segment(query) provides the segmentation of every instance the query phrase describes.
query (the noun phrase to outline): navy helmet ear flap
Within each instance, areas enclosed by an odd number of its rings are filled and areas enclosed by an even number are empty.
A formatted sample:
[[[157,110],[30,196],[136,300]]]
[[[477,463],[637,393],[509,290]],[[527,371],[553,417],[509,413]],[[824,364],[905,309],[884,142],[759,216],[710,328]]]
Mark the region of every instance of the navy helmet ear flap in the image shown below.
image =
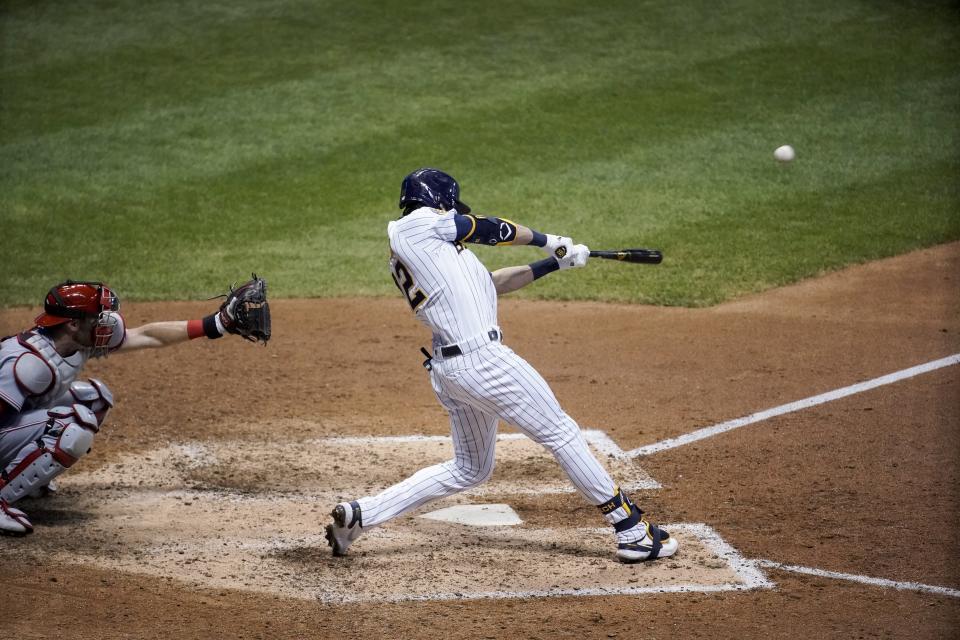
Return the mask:
[[[402,182],[399,206],[405,214],[410,212],[417,204],[437,209],[449,210],[456,209],[458,213],[465,214],[471,211],[470,207],[459,199],[459,185],[453,177],[440,170],[431,168],[422,168],[406,176]]]

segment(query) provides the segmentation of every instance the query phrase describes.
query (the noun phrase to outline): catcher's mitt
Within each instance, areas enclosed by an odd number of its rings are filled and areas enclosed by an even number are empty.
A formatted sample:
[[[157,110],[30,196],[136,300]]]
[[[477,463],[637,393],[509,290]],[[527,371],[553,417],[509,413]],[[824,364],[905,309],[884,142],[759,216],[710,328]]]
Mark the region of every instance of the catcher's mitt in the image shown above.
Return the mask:
[[[227,332],[238,335],[253,342],[261,341],[265,346],[271,336],[271,322],[269,305],[266,292],[266,282],[254,273],[251,280],[236,288],[232,286],[219,310],[220,321]]]

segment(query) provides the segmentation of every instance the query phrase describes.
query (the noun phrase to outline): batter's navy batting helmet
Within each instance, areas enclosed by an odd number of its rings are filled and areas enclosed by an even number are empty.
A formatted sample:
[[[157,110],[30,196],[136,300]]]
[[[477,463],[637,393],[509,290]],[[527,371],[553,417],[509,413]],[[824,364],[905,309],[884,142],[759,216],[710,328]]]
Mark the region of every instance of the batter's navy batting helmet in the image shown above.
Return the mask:
[[[459,186],[456,180],[451,176],[442,171],[431,168],[422,168],[410,174],[404,178],[401,188],[399,207],[407,212],[411,211],[410,205],[417,203],[423,206],[447,210],[456,209],[457,213],[465,214],[471,211],[470,207],[459,200]]]

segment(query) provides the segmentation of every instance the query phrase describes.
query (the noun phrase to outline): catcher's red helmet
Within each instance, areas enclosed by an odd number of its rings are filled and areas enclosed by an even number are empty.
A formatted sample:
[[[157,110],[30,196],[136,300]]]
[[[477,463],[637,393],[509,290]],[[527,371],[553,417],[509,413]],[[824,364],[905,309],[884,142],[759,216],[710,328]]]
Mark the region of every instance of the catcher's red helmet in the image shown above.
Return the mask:
[[[36,326],[47,327],[58,325],[67,322],[72,319],[79,319],[90,316],[98,316],[104,311],[116,311],[119,307],[119,300],[114,292],[101,282],[84,282],[68,280],[51,288],[44,300],[44,313],[39,315],[35,320]]]
[[[44,312],[35,318],[35,324],[39,327],[50,327],[62,324],[74,319],[93,317],[99,320],[93,328],[92,337],[94,347],[102,347],[108,344],[113,334],[116,322],[109,312],[116,312],[119,308],[119,300],[116,294],[101,282],[89,282],[68,280],[51,288],[44,300]]]

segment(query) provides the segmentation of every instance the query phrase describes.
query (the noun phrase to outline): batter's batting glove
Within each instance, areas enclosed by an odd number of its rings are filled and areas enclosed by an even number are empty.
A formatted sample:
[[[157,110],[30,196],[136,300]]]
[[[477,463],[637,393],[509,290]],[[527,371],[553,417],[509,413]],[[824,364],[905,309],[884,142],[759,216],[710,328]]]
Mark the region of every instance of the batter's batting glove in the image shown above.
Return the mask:
[[[546,240],[545,245],[541,248],[548,256],[556,258],[558,261],[564,258],[573,248],[573,243],[570,238],[556,235],[545,234]]]
[[[558,260],[560,270],[572,268],[577,268],[585,266],[589,257],[589,249],[586,245],[578,244],[572,247],[571,251],[567,253],[564,257]]]

